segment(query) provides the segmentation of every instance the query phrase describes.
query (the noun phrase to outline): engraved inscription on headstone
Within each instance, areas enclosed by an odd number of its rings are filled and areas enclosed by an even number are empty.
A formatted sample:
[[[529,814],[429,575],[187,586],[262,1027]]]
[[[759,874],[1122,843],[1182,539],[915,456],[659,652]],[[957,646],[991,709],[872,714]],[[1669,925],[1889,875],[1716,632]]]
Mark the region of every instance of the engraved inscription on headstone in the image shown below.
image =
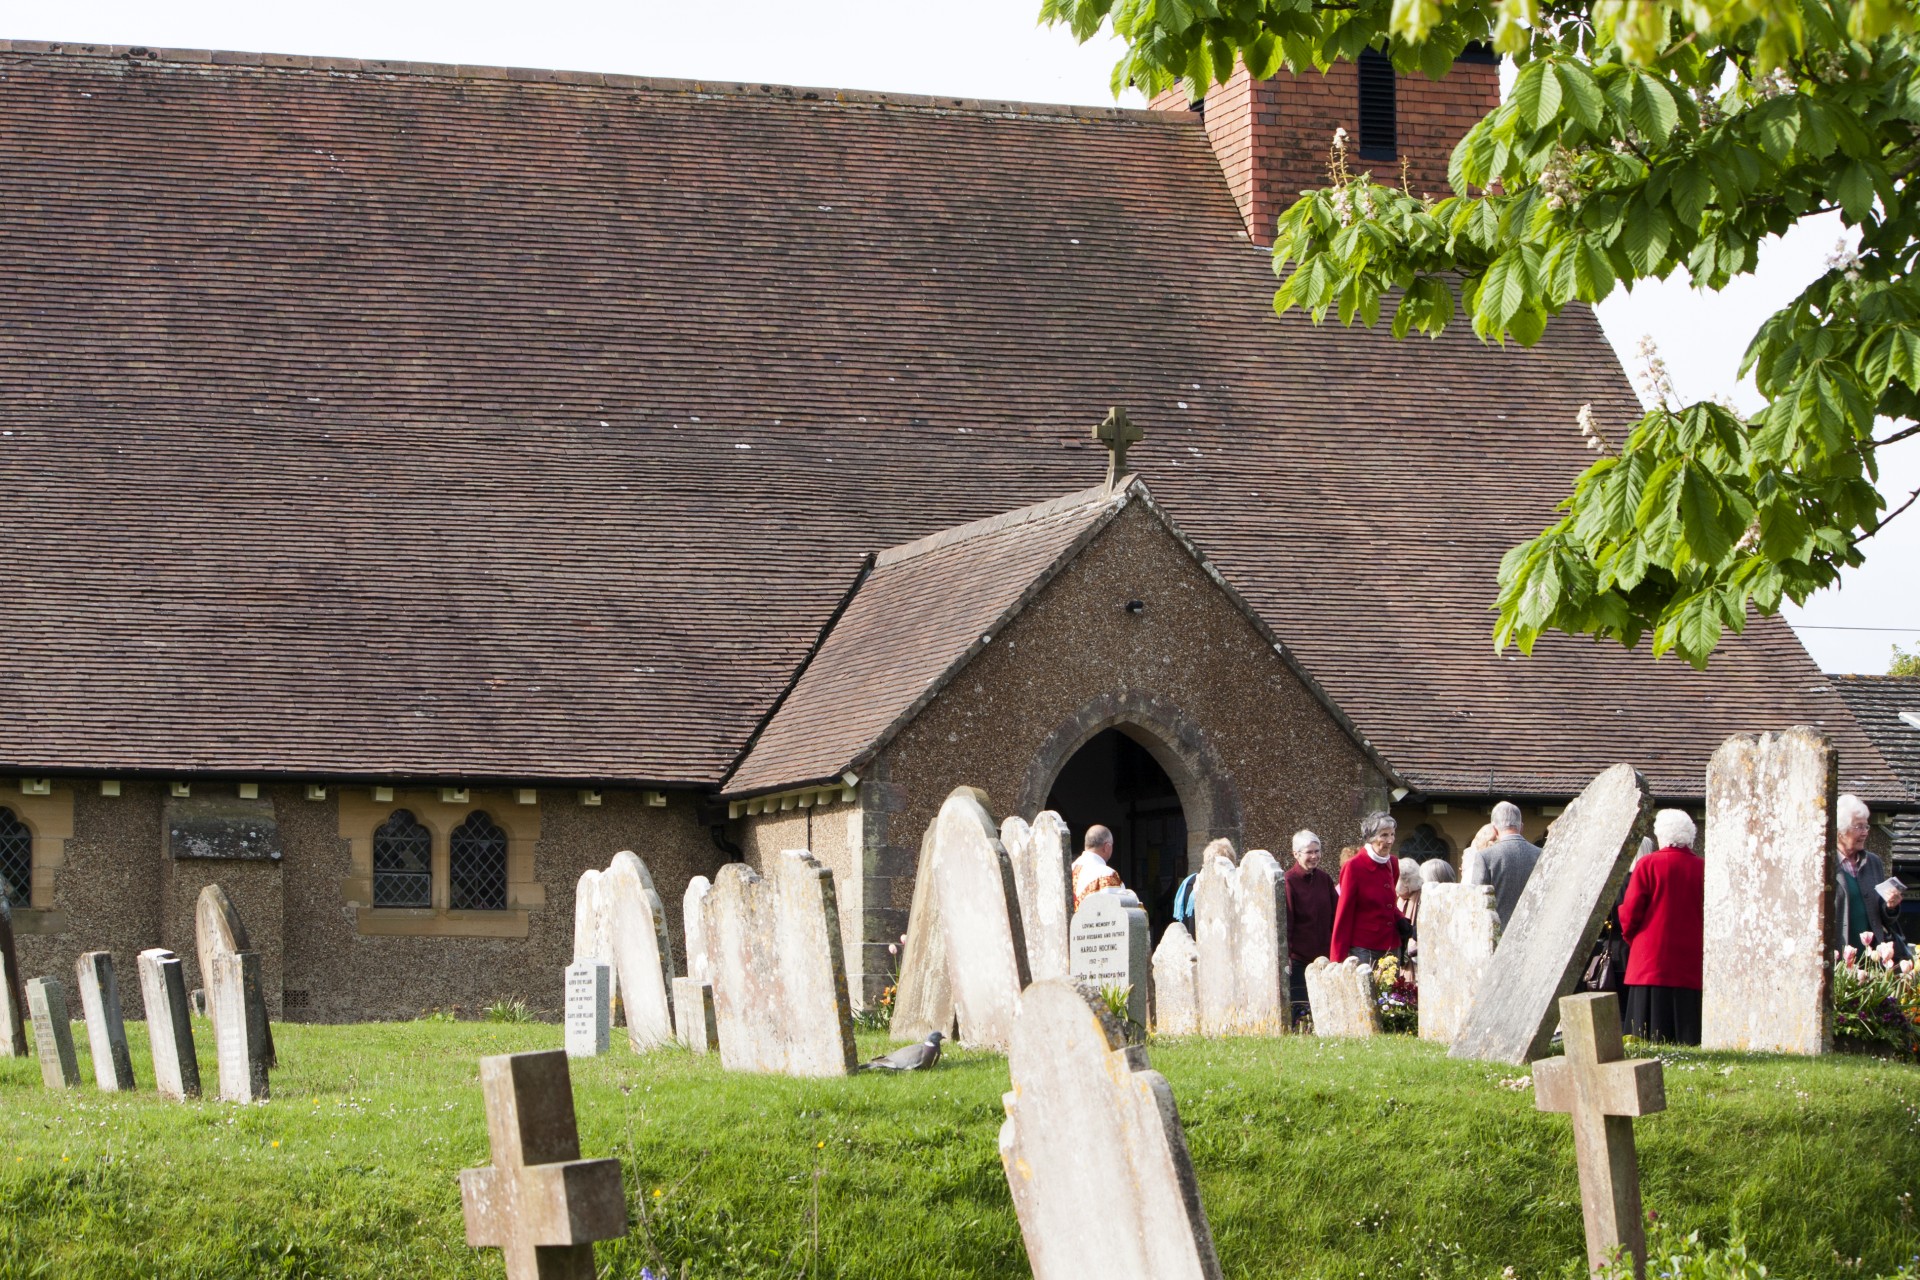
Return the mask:
[[[137,958],[155,1076],[155,1090],[163,1097],[178,1100],[201,1095],[201,1084],[190,1019],[183,963],[174,953],[161,947],[142,951]]]
[[[603,872],[597,869],[589,869],[582,874],[576,886],[575,911],[574,960],[591,959],[607,964],[610,970],[607,1000],[609,1027],[615,1023],[614,1013],[619,996],[619,976],[614,964],[609,907],[602,883]]]
[[[569,1057],[588,1057],[606,1054],[610,1045],[609,1003],[607,994],[611,973],[610,965],[590,958],[576,961],[565,969],[565,1051]]]
[[[136,1087],[111,953],[104,951],[91,951],[81,954],[76,963],[76,977],[97,1085],[104,1092],[128,1091]]]
[[[1144,1031],[1148,1018],[1148,918],[1132,891],[1109,889],[1088,895],[1073,916],[1070,931],[1070,966],[1072,979],[1098,992],[1115,988],[1125,990],[1129,1022]]]
[[[64,989],[58,979],[38,978],[26,983],[26,998],[32,1023],[44,1086],[48,1088],[59,1089],[75,1087],[79,1082],[77,1058],[72,1038],[70,1017]]]

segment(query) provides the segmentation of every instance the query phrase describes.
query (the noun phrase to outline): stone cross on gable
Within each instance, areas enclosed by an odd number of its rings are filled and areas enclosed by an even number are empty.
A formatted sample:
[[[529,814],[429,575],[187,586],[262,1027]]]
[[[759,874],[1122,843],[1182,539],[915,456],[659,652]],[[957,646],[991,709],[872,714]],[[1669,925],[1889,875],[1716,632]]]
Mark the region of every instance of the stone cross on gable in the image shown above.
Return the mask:
[[[628,1221],[619,1161],[611,1159],[581,1160],[567,1058],[562,1050],[486,1057],[480,1061],[493,1163],[490,1167],[461,1171],[461,1179],[468,1245],[502,1249],[509,1280],[595,1280],[592,1241],[624,1236]]]
[[[1131,421],[1122,408],[1112,407],[1105,419],[1092,430],[1092,436],[1105,444],[1109,451],[1109,465],[1106,484],[1109,489],[1114,488],[1129,471],[1126,456],[1129,446],[1143,439],[1143,430]]]
[[[1622,1245],[1632,1254],[1636,1276],[1644,1276],[1646,1248],[1632,1119],[1665,1109],[1663,1070],[1657,1059],[1624,1060],[1618,996],[1612,993],[1570,995],[1559,1002],[1566,1057],[1536,1061],[1532,1067],[1537,1110],[1570,1113],[1573,1121],[1589,1266],[1596,1273],[1606,1268]]]

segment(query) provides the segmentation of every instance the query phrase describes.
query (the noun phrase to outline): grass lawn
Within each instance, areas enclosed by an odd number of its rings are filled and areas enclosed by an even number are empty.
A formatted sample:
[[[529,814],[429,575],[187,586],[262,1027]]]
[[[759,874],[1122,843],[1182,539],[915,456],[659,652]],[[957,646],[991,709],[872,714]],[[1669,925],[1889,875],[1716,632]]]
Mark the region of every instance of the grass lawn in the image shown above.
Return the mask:
[[[251,1108],[98,1094],[82,1049],[84,1088],[63,1095],[42,1090],[34,1060],[0,1060],[0,1277],[498,1277],[500,1255],[464,1246],[456,1170],[489,1160],[476,1063],[485,1054],[558,1046],[553,1025],[418,1022],[337,1027],[278,1025],[274,1101]],[[1151,1054],[1175,1090],[1226,1275],[1340,1278],[1562,1276],[1583,1253],[1569,1122],[1533,1111],[1531,1091],[1502,1086],[1521,1072],[1449,1061],[1430,1045],[1396,1037],[1372,1041],[1162,1041]],[[714,1061],[671,1050],[640,1058],[618,1047],[611,1057],[574,1065],[584,1154],[621,1158],[637,1225],[626,1241],[600,1247],[601,1274],[637,1278],[645,1265],[691,1276],[1006,1277],[1028,1274],[995,1147],[1007,1066],[995,1055],[951,1051],[935,1074],[817,1082],[725,1075]],[[1754,1256],[1778,1276],[1856,1280],[1895,1270],[1920,1251],[1913,1200],[1920,1183],[1920,1070],[1853,1057],[1808,1061],[1685,1052],[1667,1066],[1669,1111],[1637,1124],[1648,1208],[1720,1242],[1737,1221]],[[143,1024],[130,1024],[137,1074],[151,1083]],[[197,1023],[205,1079],[214,1080],[209,1027]]]

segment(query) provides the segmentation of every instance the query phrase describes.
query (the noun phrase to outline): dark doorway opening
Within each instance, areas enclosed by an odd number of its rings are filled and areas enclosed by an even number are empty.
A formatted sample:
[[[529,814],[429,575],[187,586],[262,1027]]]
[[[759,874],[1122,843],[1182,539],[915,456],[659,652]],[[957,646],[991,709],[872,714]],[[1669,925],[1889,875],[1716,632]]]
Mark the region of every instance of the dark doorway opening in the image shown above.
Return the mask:
[[[1187,870],[1187,823],[1173,780],[1146,748],[1119,729],[1107,729],[1089,740],[1064,766],[1048,794],[1047,807],[1059,813],[1069,827],[1076,857],[1089,826],[1102,823],[1113,830],[1115,841],[1113,865],[1127,887],[1136,893],[1149,913],[1152,939],[1156,942],[1170,917],[1174,892]]]

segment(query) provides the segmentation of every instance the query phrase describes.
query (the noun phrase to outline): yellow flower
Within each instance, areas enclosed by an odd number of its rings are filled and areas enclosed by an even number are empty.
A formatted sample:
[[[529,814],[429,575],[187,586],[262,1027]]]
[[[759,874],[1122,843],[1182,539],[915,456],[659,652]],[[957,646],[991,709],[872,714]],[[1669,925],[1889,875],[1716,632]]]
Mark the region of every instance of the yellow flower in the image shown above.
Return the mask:
[[[824,1141],[819,1141],[816,1145],[817,1149],[823,1149],[825,1144],[824,1145]]]
[[[662,1197],[663,1193],[662,1189],[656,1188],[652,1192],[653,1198],[658,1199]]]
[[[281,1144],[280,1140],[273,1140],[271,1144],[272,1148],[279,1148]]]

